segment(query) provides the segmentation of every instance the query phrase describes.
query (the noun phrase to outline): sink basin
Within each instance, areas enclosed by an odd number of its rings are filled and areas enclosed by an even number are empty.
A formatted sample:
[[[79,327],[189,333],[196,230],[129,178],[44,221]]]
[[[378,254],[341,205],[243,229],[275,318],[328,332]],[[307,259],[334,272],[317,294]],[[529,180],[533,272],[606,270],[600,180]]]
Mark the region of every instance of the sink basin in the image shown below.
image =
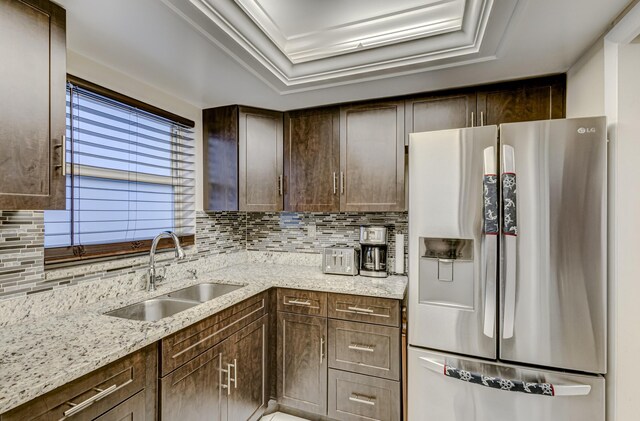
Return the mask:
[[[195,306],[199,304],[198,302],[161,297],[158,297],[140,302],[105,313],[107,315],[134,320],[147,321],[156,321],[171,316]]]
[[[195,306],[233,291],[242,287],[242,285],[236,285],[209,283],[201,283],[169,293],[165,295],[143,301],[105,313],[105,315],[134,320],[145,321],[156,321],[171,316]]]
[[[214,283],[200,283],[202,284],[193,285],[189,287],[172,292],[166,295],[169,297],[195,301],[202,303],[213,299],[243,287],[240,285],[218,284]]]

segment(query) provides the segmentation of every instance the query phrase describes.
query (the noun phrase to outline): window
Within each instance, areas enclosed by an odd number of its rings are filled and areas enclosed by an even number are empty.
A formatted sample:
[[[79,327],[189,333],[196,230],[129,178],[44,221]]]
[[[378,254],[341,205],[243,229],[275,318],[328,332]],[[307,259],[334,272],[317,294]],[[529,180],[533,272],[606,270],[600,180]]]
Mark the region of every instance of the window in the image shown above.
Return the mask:
[[[83,81],[77,83],[70,79],[67,89],[66,171],[67,175],[66,210],[45,211],[45,259],[47,263],[126,254],[148,250],[152,238],[161,231],[172,230],[182,237],[184,243],[193,244],[195,211],[193,124],[178,122],[181,118]]]

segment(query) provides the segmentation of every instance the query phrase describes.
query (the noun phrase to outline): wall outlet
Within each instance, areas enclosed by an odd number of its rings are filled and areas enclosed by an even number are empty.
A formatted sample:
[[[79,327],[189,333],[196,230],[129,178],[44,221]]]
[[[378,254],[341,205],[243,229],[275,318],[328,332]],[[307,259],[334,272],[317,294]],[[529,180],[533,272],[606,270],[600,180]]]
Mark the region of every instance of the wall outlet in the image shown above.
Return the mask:
[[[306,228],[307,230],[307,237],[316,239],[316,233],[317,235],[316,225],[314,224],[308,224]]]

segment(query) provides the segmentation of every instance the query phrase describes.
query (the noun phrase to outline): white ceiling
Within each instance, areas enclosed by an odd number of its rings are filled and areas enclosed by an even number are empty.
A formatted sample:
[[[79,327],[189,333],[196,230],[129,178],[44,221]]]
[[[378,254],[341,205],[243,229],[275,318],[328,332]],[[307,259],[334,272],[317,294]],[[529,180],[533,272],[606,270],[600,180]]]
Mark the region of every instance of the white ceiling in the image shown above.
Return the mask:
[[[566,71],[603,32],[626,5],[627,0],[421,0],[110,0],[57,0],[67,11],[68,49],[202,108],[234,103],[284,110],[324,104],[442,89]],[[376,34],[386,36],[391,32],[389,22],[404,22],[403,30],[416,29],[415,21],[407,18],[438,7],[446,11],[431,23],[443,23],[438,34],[416,31],[403,42],[388,36],[378,47],[367,46],[349,54],[349,42]],[[242,24],[222,26],[209,15],[223,12],[231,19],[244,19]],[[443,56],[442,44],[458,42],[465,54]],[[442,45],[427,54],[431,59],[407,61],[407,57],[420,57],[418,48],[431,47]],[[385,55],[395,53],[401,58],[391,59]],[[397,66],[388,66],[389,62],[403,62]],[[475,40],[469,40],[475,26]],[[230,14],[232,8],[243,13]],[[478,12],[490,11],[489,17]],[[277,62],[267,55],[278,56]]]

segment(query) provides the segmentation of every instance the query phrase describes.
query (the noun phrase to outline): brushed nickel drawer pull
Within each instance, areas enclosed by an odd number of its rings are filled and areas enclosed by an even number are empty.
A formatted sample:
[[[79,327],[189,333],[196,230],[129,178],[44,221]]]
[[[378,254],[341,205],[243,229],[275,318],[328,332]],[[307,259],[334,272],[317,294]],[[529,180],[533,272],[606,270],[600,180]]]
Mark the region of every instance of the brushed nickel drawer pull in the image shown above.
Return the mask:
[[[374,406],[375,404],[375,397],[371,397],[357,394],[353,392],[351,396],[349,396],[349,400],[358,403]]]
[[[355,306],[349,306],[348,309],[349,310],[356,312],[367,313],[369,314],[374,313],[374,310],[370,308],[363,308]]]
[[[305,301],[299,300],[290,300],[286,302],[288,303],[286,304],[290,304],[304,306],[310,306],[311,304],[310,300],[303,300]]]
[[[374,352],[375,346],[370,345],[358,344],[349,344],[348,349],[359,351],[368,352]]]
[[[65,403],[73,407],[63,413],[64,417],[69,417],[83,410],[91,405],[96,402],[104,398],[115,391],[118,387],[114,384],[106,389],[93,388],[94,391],[100,392],[95,395],[78,404],[71,402],[67,402]]]

